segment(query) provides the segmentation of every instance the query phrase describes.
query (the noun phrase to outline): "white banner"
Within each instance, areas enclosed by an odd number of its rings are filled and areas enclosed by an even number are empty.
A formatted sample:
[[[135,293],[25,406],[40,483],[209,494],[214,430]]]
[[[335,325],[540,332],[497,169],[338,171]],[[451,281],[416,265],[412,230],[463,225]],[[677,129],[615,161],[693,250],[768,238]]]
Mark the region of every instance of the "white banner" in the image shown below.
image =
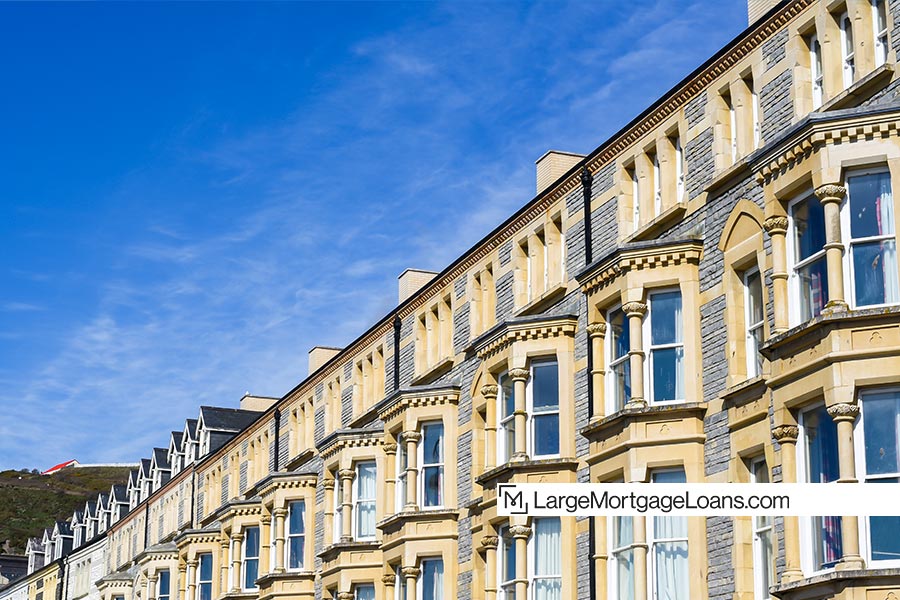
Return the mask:
[[[721,483],[651,484],[639,483],[566,484],[554,483],[535,484],[499,484],[497,499],[499,515],[557,516],[756,516],[895,516],[900,515],[900,483],[761,484]]]

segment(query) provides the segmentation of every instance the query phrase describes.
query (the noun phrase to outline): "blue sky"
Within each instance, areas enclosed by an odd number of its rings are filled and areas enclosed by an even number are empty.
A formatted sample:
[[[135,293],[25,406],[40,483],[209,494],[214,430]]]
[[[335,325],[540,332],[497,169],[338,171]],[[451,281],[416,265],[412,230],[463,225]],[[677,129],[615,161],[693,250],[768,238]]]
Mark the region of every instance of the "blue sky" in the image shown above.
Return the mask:
[[[243,392],[281,396],[306,376],[307,350],[315,344],[342,346],[356,337],[396,303],[396,277],[406,266],[439,270],[534,195],[534,160],[550,148],[584,153],[593,149],[747,26],[745,2],[640,1],[555,3],[0,4],[0,137],[0,236],[0,468],[43,468],[73,457],[83,462],[134,461],[160,445],[204,404],[235,406]]]

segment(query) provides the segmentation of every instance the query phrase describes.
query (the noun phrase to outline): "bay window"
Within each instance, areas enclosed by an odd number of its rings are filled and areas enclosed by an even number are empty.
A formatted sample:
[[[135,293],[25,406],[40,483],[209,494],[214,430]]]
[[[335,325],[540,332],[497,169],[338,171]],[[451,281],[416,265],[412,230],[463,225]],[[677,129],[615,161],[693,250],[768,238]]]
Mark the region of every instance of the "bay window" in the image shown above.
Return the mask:
[[[443,447],[444,439],[444,430],[442,422],[423,424],[422,429],[422,443],[419,447],[419,463],[421,471],[420,477],[422,489],[423,507],[438,507],[443,505],[444,453]]]
[[[499,425],[501,433],[498,438],[500,446],[499,451],[501,462],[507,461],[515,453],[515,403],[513,383],[507,372],[499,376],[499,391],[498,396],[500,421]]]
[[[854,81],[855,73],[855,52],[852,25],[849,15],[845,11],[839,18],[842,58],[842,64],[843,82],[844,88],[850,87]]]
[[[766,600],[770,599],[769,589],[775,582],[775,571],[773,545],[773,520],[770,515],[752,517],[753,527],[754,597],[758,600]],[[750,462],[750,469],[751,483],[770,483],[769,472],[764,456]]]
[[[305,501],[301,500],[288,503],[288,515],[287,548],[288,556],[287,561],[288,569],[302,569],[304,565],[305,533]]]
[[[647,536],[649,557],[651,566],[650,570],[652,597],[656,600],[689,600],[690,586],[688,564],[688,538],[687,517],[656,516],[647,520],[648,527]],[[651,483],[686,483],[686,478],[683,469],[658,471],[651,474]]]
[[[558,366],[555,362],[536,362],[532,364],[530,378],[526,388],[527,410],[531,418],[531,444],[533,457],[552,456],[559,454],[559,391]]]
[[[356,538],[361,539],[370,539],[375,537],[376,473],[376,462],[362,462],[357,464],[356,482],[354,503],[356,523]]]
[[[894,216],[890,176],[886,170],[852,175],[847,178],[848,197],[842,208],[842,227],[845,236],[849,236],[849,265],[854,306],[858,307],[890,304],[899,302]]]
[[[798,301],[790,304],[795,305],[796,321],[805,322],[820,314],[828,300],[827,269],[825,251],[826,242],[824,209],[818,198],[813,193],[791,205],[790,221],[792,248],[793,252],[792,289],[793,295]]]
[[[857,458],[864,483],[896,483],[900,482],[900,404],[900,389],[868,391],[861,394],[862,435],[857,438]],[[892,561],[892,567],[900,562],[900,517],[892,516],[871,516],[867,520],[865,545],[868,549],[868,559],[870,563],[879,563],[883,566],[888,566],[887,561]]]
[[[423,600],[443,600],[443,561],[439,558],[430,558],[422,560],[420,565],[419,592],[417,596]]]
[[[649,297],[648,323],[645,329],[649,336],[649,366],[651,398],[653,402],[662,402],[683,400],[685,396],[684,389],[684,352],[682,306],[681,294],[678,290],[652,293]]]
[[[203,553],[198,555],[198,563],[196,579],[196,600],[212,600],[212,582],[213,576],[212,553]]]
[[[759,269],[754,267],[743,275],[745,296],[744,300],[745,312],[746,342],[746,365],[748,378],[756,377],[761,374],[762,366],[762,356],[759,351],[764,339],[764,305],[761,276]]]
[[[529,583],[529,587],[534,590],[533,595],[534,600],[562,600],[562,592],[561,522],[559,516],[550,518],[534,518],[533,523],[533,536],[529,561],[531,575]]]
[[[259,558],[259,527],[249,527],[244,529],[244,544],[242,548],[243,553],[242,562],[242,585],[243,589],[255,589],[258,576]]]
[[[837,425],[828,414],[824,405],[800,414],[800,425],[802,442],[799,446],[804,458],[800,463],[804,471],[804,478],[800,480],[809,483],[829,483],[837,481],[839,477],[839,466],[837,432]],[[819,571],[831,568],[842,558],[841,516],[817,516],[803,520],[807,531],[805,538],[807,547],[806,560],[809,571]]]
[[[609,358],[608,362],[609,382],[610,414],[622,410],[631,396],[630,349],[630,331],[627,317],[621,308],[616,308],[608,313],[607,319],[608,329]]]

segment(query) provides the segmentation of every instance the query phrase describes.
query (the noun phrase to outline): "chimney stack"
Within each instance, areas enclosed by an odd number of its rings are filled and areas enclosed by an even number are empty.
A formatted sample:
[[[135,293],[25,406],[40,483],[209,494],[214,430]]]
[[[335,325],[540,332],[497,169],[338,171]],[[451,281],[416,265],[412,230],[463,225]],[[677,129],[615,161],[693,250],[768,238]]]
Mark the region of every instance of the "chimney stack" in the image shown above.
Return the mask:
[[[748,0],[748,25],[752,25],[777,4],[778,4],[779,0]]]
[[[319,368],[340,352],[340,348],[321,346],[315,346],[309,351],[308,358],[308,374],[311,375]]]
[[[399,303],[402,303],[432,280],[437,274],[436,272],[417,269],[407,268],[399,277],[399,296]]]
[[[538,194],[542,192],[584,158],[584,155],[553,150],[549,150],[536,161],[536,191]]]

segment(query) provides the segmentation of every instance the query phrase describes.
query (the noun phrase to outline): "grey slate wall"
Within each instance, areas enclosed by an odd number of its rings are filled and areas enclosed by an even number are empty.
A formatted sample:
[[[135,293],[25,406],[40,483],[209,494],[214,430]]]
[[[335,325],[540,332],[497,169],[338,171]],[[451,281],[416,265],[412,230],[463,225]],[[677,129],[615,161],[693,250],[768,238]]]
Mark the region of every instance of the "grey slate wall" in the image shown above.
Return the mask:
[[[761,116],[761,137],[765,140],[772,140],[782,131],[789,127],[793,119],[794,113],[791,96],[792,70],[788,69],[775,78],[760,91],[759,99]]]

